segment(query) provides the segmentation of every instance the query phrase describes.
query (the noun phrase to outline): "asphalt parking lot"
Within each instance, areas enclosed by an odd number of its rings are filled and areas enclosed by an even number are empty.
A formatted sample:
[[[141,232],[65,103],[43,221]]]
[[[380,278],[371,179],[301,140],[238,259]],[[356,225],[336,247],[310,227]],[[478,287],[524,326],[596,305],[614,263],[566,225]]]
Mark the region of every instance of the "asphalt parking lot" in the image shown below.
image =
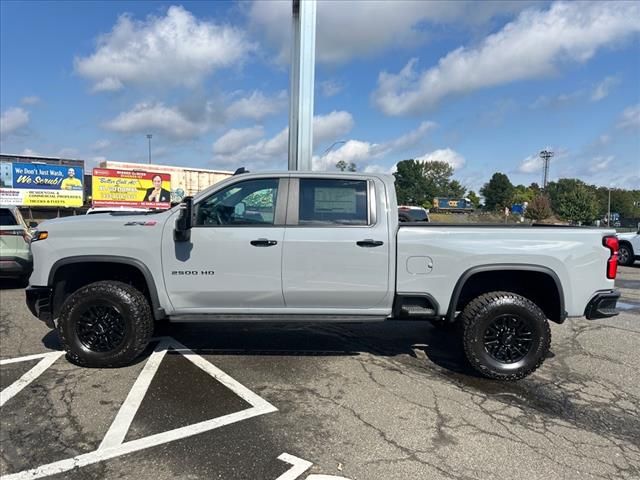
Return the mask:
[[[640,470],[640,262],[634,267],[621,267],[617,284],[623,293],[620,316],[595,322],[572,318],[563,325],[552,324],[552,353],[541,369],[525,380],[509,384],[478,378],[466,367],[461,350],[453,336],[427,324],[398,322],[370,325],[168,325],[159,330],[157,339],[137,364],[122,369],[83,369],[70,364],[60,352],[56,335],[31,316],[24,303],[24,290],[6,281],[0,288],[0,476],[7,479],[48,477],[82,479],[255,479],[276,480],[345,478],[350,479],[551,479],[638,479]]]

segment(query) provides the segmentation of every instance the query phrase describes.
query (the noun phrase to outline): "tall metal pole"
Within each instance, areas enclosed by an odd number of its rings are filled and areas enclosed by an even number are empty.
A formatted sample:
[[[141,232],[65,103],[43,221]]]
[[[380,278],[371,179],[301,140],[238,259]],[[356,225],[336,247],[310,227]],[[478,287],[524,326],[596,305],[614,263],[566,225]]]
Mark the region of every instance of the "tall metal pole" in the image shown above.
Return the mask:
[[[550,159],[555,154],[551,151],[544,150],[539,153],[539,155],[543,160],[543,189],[546,189],[548,183],[549,171],[549,163]]]
[[[316,0],[292,0],[292,34],[290,84],[289,148],[288,170],[312,170],[313,130],[314,96],[315,52],[316,20]]]
[[[146,136],[148,139],[148,163],[151,164],[151,144],[152,134],[147,134]]]
[[[607,227],[610,227],[611,217],[611,189],[609,186],[608,193],[608,204],[607,223]]]

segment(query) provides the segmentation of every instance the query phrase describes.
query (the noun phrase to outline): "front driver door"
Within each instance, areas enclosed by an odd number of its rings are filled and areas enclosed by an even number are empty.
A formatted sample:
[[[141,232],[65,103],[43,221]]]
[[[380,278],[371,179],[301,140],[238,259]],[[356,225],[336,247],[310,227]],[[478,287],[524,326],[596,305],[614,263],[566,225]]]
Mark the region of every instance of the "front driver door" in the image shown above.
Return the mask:
[[[288,179],[274,178],[255,178],[250,180],[238,181],[215,192],[194,204],[195,218],[189,242],[175,242],[168,228],[165,234],[163,245],[163,266],[167,291],[176,313],[250,313],[256,309],[262,310],[284,306],[281,282],[281,261]]]

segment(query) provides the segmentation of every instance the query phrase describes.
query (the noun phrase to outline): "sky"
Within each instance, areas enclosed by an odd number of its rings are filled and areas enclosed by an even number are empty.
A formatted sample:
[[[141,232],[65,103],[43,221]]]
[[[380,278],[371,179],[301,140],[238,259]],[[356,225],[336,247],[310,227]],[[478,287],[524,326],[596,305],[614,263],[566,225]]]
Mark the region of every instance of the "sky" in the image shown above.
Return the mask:
[[[542,183],[541,149],[553,150],[549,179],[569,177],[608,187],[640,188],[640,2],[439,1],[319,1],[317,12],[313,170],[334,170],[338,161],[354,162],[359,171],[392,172],[397,162],[406,159],[446,161],[454,167],[456,179],[476,192],[496,170],[507,174],[515,184]],[[83,159],[89,168],[104,160],[145,163],[148,159],[147,134],[151,134],[152,163],[227,170],[244,166],[252,171],[286,170],[291,14],[291,1],[103,2],[16,2],[0,2],[0,152]]]

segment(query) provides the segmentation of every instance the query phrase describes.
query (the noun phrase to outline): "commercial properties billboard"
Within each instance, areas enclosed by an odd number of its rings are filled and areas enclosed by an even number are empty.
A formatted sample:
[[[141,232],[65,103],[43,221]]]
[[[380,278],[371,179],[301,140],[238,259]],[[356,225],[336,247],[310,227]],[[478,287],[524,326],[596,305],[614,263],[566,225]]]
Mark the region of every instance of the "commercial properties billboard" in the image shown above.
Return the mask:
[[[97,207],[116,207],[120,206],[129,207],[156,208],[171,208],[171,175],[163,173],[158,173],[135,170],[127,170],[94,168],[92,178],[92,206]]]
[[[83,167],[78,165],[66,165],[43,162],[22,162],[8,161],[4,160],[0,164],[0,204],[7,205],[38,207],[81,207],[83,203]]]
[[[142,171],[166,174],[171,175],[171,185],[169,189],[171,193],[171,201],[175,203],[179,202],[186,196],[192,196],[214,184],[232,175],[233,172],[217,170],[211,170],[185,167],[151,164],[144,164],[110,161],[105,161],[100,164],[100,168],[106,169]]]

